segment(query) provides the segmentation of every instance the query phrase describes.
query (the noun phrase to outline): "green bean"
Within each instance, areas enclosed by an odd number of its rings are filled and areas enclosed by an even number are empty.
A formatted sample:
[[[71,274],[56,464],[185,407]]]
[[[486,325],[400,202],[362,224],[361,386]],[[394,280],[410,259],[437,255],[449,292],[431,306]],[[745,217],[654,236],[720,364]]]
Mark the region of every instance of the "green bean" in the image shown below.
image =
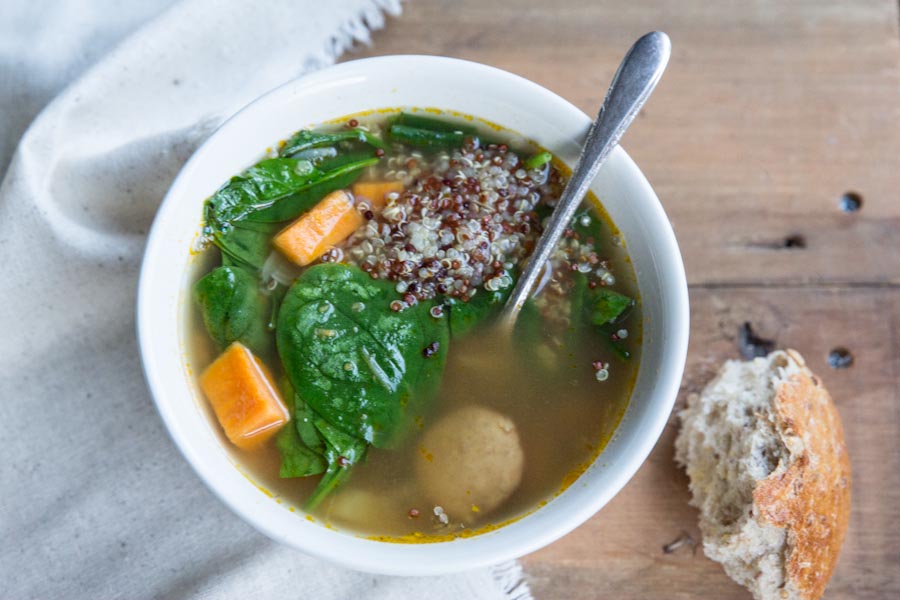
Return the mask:
[[[460,131],[439,131],[398,124],[390,126],[390,135],[394,140],[414,147],[438,149],[449,149],[461,147],[468,134]]]
[[[434,131],[449,132],[460,132],[471,135],[477,134],[477,129],[473,126],[417,114],[405,113],[401,113],[391,121],[393,125],[399,125]]]
[[[541,167],[551,161],[553,157],[550,152],[544,151],[533,156],[524,161],[524,167],[527,169],[533,169]]]

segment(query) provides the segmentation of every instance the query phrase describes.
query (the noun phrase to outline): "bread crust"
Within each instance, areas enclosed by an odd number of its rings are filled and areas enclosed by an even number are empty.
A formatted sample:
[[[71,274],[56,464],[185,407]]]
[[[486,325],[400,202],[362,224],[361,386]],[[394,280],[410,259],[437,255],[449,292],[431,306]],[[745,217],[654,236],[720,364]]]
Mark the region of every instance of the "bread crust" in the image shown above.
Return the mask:
[[[779,385],[773,404],[778,431],[791,453],[792,461],[784,468],[780,468],[759,482],[753,493],[754,503],[761,521],[770,523],[787,531],[787,553],[785,559],[785,583],[802,598],[813,599],[821,597],[835,567],[848,524],[850,511],[851,471],[841,421],[829,394],[818,378],[807,369],[801,355],[789,349],[788,355],[804,369]]]

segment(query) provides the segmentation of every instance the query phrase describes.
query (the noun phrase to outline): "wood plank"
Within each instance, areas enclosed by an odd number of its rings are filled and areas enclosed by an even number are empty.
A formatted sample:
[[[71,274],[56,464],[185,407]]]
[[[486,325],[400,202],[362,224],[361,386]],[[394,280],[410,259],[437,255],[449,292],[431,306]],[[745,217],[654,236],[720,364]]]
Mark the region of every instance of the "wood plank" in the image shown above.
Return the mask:
[[[869,599],[900,597],[900,545],[900,470],[900,396],[897,385],[900,370],[900,293],[894,290],[697,290],[692,291],[692,339],[680,406],[688,393],[699,391],[725,358],[737,358],[736,333],[740,324],[749,320],[761,335],[775,339],[779,346],[797,348],[831,391],[843,420],[853,471],[852,515],[848,535],[826,598]],[[695,510],[689,507],[686,475],[672,465],[673,445],[677,427],[675,415],[648,461],[623,491],[595,517],[556,543],[523,559],[536,598],[593,598],[597,597],[747,599],[750,594],[729,580],[719,566],[686,546],[668,555],[661,548],[685,532],[700,542]],[[845,346],[855,355],[852,368],[833,370],[825,363],[829,350],[835,346]]]
[[[589,113],[594,113],[622,53],[638,35],[652,29],[664,29],[673,37],[674,53],[670,68],[638,124],[623,142],[655,187],[675,225],[691,282],[900,282],[900,260],[885,249],[900,249],[900,170],[888,166],[900,153],[900,42],[896,1],[889,0],[802,2],[759,1],[622,3],[611,0],[497,3],[474,0],[419,0],[406,4],[405,13],[374,37],[374,46],[354,57],[398,53],[443,54],[487,63],[523,75],[559,93]],[[838,198],[849,189],[861,193],[864,203],[861,212],[846,215],[837,208]],[[791,235],[803,235],[807,248],[779,249]]]

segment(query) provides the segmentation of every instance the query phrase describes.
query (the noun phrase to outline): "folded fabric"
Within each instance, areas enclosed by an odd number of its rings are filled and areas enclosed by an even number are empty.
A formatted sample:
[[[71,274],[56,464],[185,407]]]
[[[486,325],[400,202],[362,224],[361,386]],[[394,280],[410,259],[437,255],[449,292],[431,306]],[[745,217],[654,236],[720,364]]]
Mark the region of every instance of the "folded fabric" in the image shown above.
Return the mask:
[[[145,236],[158,205],[173,177],[199,142],[227,116],[264,91],[309,70],[329,65],[354,42],[367,42],[370,30],[384,26],[384,13],[400,14],[399,0],[272,0],[265,2],[186,0],[173,4],[126,39],[51,102],[22,136],[0,190],[0,332],[0,443],[5,457],[0,463],[0,571],[3,598],[420,598],[530,598],[517,563],[441,578],[391,578],[352,572],[320,561],[270,541],[237,518],[202,485],[166,435],[144,384],[134,332],[135,287]],[[15,44],[28,44],[28,18],[5,24],[17,34],[0,35],[3,60],[14,61]],[[70,37],[50,40],[43,54],[83,51],[75,20]],[[127,4],[99,1],[66,3],[65,17],[95,6],[127,12]],[[151,11],[145,7],[106,20],[127,30]],[[34,19],[59,17],[45,2],[35,2]],[[9,113],[27,115],[28,106]]]

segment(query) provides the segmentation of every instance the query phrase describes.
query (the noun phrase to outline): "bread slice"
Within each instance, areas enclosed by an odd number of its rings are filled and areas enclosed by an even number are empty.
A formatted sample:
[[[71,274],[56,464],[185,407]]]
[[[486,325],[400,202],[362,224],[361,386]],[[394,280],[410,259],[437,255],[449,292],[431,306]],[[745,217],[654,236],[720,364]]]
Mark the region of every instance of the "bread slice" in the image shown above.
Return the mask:
[[[827,391],[806,366],[800,354],[788,349],[749,362],[727,361],[700,395],[692,395],[680,415],[682,426],[676,441],[676,461],[686,467],[692,494],[691,504],[699,508],[704,553],[722,564],[730,577],[748,588],[757,600],[807,600],[821,597],[835,566],[848,523],[850,503],[850,465],[844,442],[841,421]]]

